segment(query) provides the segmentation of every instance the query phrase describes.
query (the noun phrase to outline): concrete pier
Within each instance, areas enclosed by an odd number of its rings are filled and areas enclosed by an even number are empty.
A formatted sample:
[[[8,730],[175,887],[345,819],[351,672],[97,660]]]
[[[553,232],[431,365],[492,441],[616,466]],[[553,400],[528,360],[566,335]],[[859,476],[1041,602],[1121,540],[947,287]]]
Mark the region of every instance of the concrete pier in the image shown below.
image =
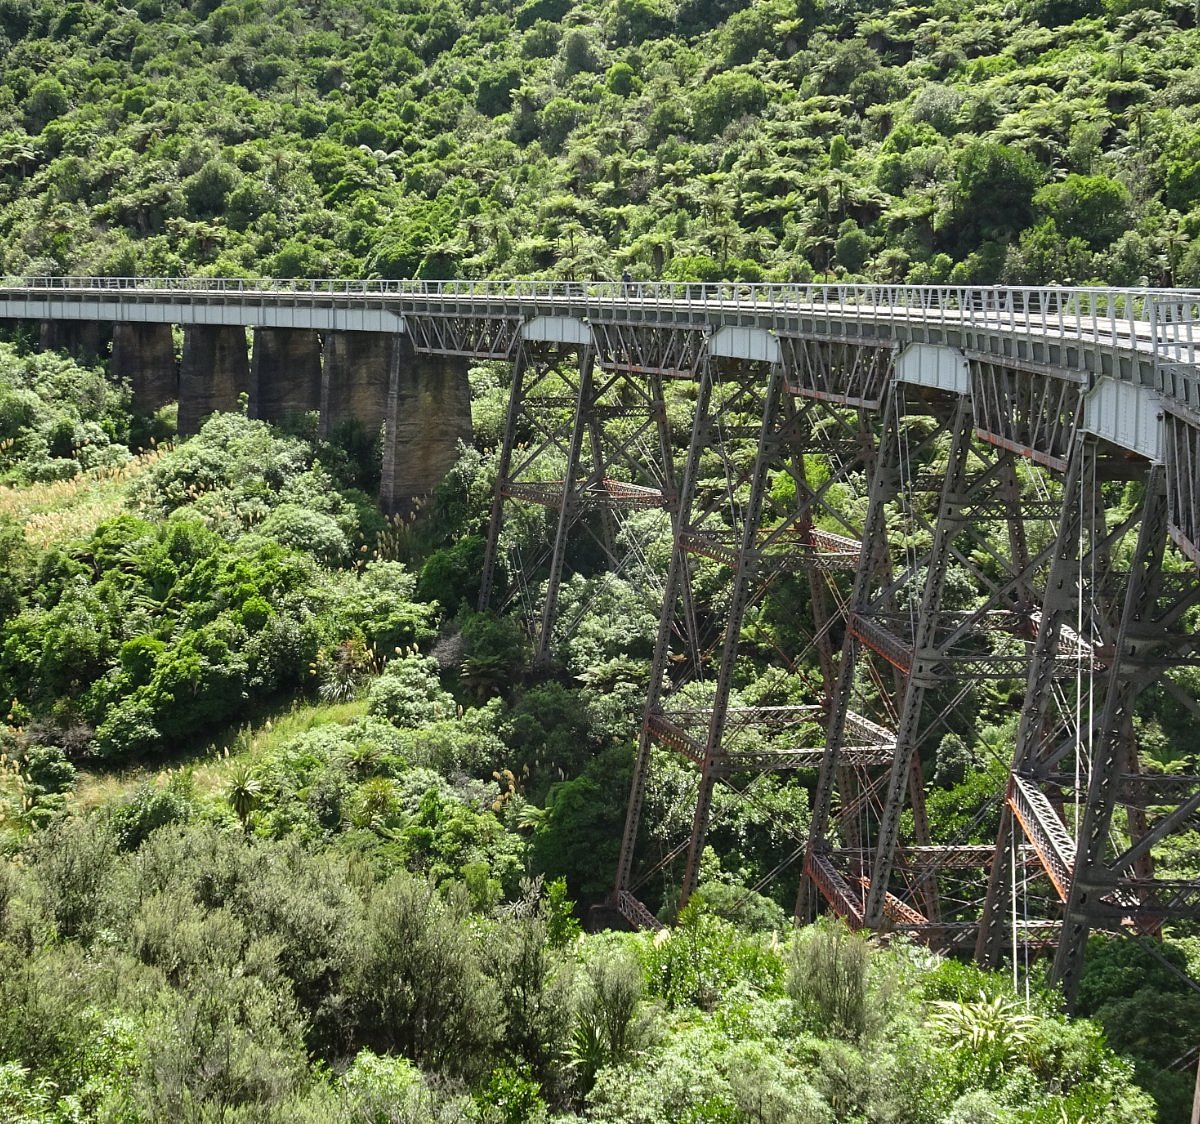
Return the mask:
[[[179,397],[179,373],[171,324],[119,322],[114,325],[110,371],[115,378],[129,381],[132,389],[132,405],[135,410],[150,413]]]
[[[86,362],[94,362],[107,353],[112,336],[112,325],[103,321],[85,320],[52,319],[39,321],[39,346],[42,351],[55,350],[65,351],[78,360]]]
[[[430,495],[456,460],[458,441],[472,441],[471,403],[467,360],[457,357],[413,354],[406,339],[397,338],[389,371],[389,389],[383,449],[380,503],[385,512],[407,514],[419,498]]]
[[[205,419],[213,413],[238,409],[238,396],[251,390],[246,333],[242,326],[187,325],[184,330],[183,356],[180,370],[178,428],[180,435],[189,435],[198,431]]]
[[[370,332],[329,332],[324,335],[324,363],[321,393],[321,434],[326,437],[348,421],[359,423],[368,436],[373,437],[378,433],[388,414],[390,376],[395,342],[400,338],[393,334]]]
[[[250,407],[252,416],[271,422],[281,422],[321,409],[322,357],[321,341],[317,332],[303,329],[259,328],[254,330],[251,376]]]

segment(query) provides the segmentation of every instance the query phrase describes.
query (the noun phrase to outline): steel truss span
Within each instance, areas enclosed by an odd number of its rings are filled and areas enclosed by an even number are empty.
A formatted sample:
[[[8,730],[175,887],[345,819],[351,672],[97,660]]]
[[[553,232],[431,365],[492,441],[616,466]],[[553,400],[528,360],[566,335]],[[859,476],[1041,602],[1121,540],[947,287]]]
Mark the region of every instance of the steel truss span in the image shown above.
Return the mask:
[[[631,926],[650,927],[667,885],[684,901],[697,888],[705,842],[730,803],[756,802],[779,775],[796,776],[810,792],[809,817],[775,825],[778,862],[770,875],[794,882],[798,920],[831,910],[857,927],[902,932],[993,965],[1044,950],[1070,999],[1091,930],[1153,936],[1200,913],[1200,883],[1180,882],[1170,867],[1172,838],[1200,823],[1200,776],[1154,773],[1139,746],[1138,706],[1155,697],[1199,718],[1195,670],[1200,664],[1200,292],[1106,289],[618,283],[314,281],[44,278],[0,280],[0,317],[221,323],[406,333],[415,351],[509,362],[512,377],[479,606],[523,600],[539,660],[554,661],[606,571],[630,578],[660,613],[611,905]],[[694,779],[685,827],[646,846],[661,773],[671,758]],[[948,827],[926,807],[962,768],[990,781]],[[1019,720],[1006,742],[976,721],[983,691],[1007,696]],[[750,698],[741,687],[749,657],[771,666]]]

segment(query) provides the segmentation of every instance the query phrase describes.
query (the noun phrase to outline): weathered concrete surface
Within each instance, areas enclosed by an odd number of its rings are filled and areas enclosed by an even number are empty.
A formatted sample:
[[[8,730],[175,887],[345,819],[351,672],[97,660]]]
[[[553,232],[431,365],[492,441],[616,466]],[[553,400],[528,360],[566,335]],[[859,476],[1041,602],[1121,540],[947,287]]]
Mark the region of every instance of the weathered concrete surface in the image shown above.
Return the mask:
[[[389,383],[395,335],[369,332],[331,332],[324,335],[324,362],[321,391],[321,434],[327,436],[347,422],[357,422],[370,438],[378,433],[388,414]]]
[[[251,368],[250,408],[252,416],[271,422],[280,422],[320,409],[322,380],[321,343],[317,332],[303,329],[260,328],[255,328]]]
[[[41,350],[62,350],[83,361],[94,361],[107,353],[112,334],[112,325],[100,321],[55,319],[40,321],[39,346]]]
[[[197,432],[205,419],[214,412],[236,410],[240,393],[249,393],[250,381],[246,331],[241,326],[209,326],[189,325],[184,328],[183,356],[180,371],[178,429],[180,434],[187,435]]]
[[[380,502],[385,512],[407,514],[418,499],[430,494],[455,462],[459,440],[468,443],[472,440],[471,403],[467,360],[458,357],[413,355],[405,338],[398,338],[390,370],[387,424],[384,439]]]
[[[153,412],[167,403],[177,400],[179,393],[179,374],[171,325],[165,324],[119,322],[114,325],[110,371],[114,377],[129,381],[132,389],[132,403],[135,410]]]

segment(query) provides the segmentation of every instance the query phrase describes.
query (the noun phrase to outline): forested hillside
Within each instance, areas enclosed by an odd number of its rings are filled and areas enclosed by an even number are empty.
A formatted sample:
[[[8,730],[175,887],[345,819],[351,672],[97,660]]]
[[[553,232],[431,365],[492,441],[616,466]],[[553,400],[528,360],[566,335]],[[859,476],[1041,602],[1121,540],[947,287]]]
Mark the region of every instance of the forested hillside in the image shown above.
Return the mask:
[[[733,1122],[1152,1121],[1156,1110],[1131,1077],[1149,1084],[1167,1121],[1187,1105],[1190,1075],[1168,1069],[1200,1024],[1200,1005],[1135,944],[1093,942],[1082,1005],[1100,1024],[1064,1019],[1053,996],[1022,988],[901,942],[876,950],[835,923],[793,935],[787,920],[795,875],[774,880],[768,897],[749,890],[779,862],[782,824],[806,819],[807,778],[770,777],[750,803],[721,788],[700,891],[678,916],[667,876],[653,900],[673,932],[580,936],[579,918],[610,889],[655,618],[650,594],[617,577],[573,575],[563,597],[584,616],[552,669],[532,670],[519,617],[471,612],[495,450],[467,451],[417,524],[384,521],[361,490],[372,456],[236,415],[217,415],[189,442],[137,452],[129,433],[169,428],[169,417],[131,419],[102,372],[0,346],[0,414],[7,419],[0,615],[0,692],[9,701],[0,752],[0,1103],[20,1120],[237,1120]],[[687,829],[690,770],[666,759],[653,777],[641,847],[661,854]],[[930,806],[941,831],[991,778],[990,765],[939,778]],[[478,427],[486,438],[503,370],[474,370]],[[1165,952],[1182,967],[1195,948],[1178,939]],[[531,541],[548,529],[526,518],[512,532]]]
[[[213,416],[191,440],[176,441],[173,409],[131,414],[129,388],[10,329],[0,348],[0,1071],[0,1106],[16,1121],[605,1121],[614,1124],[1062,1124],[1186,1119],[1200,1005],[1175,972],[1200,967],[1195,927],[1178,926],[1152,955],[1137,943],[1093,938],[1074,1020],[1040,987],[1037,960],[996,976],[898,941],[879,945],[828,921],[793,933],[797,864],[780,863],[807,826],[812,772],[764,774],[750,801],[719,785],[697,894],[680,910],[676,849],[691,827],[695,771],[664,753],[646,790],[638,858],[665,860],[641,893],[670,931],[580,933],[612,886],[670,545],[662,512],[638,511],[620,530],[639,544],[642,574],[614,574],[585,550],[570,557],[552,665],[534,667],[519,597],[508,614],[474,611],[510,373],[501,363],[471,369],[475,441],[415,520],[386,519],[377,508],[378,436],[350,428],[320,438],[314,415],[277,429],[240,413]],[[766,278],[1199,283],[1200,164],[1193,8],[1082,0],[915,6],[681,0],[467,4],[0,0],[0,274],[276,276]],[[1001,685],[979,690],[970,745],[959,730],[922,749],[933,840],[991,845],[1017,717]],[[800,583],[783,577],[747,622],[733,694],[741,703],[812,702],[816,671],[766,669],[810,610]],[[1148,768],[1195,772],[1187,709],[1172,701],[1136,716]],[[546,510],[525,508],[505,524],[500,586],[520,585],[519,558],[544,548],[554,532]],[[721,612],[730,569],[700,561],[701,611]],[[1167,864],[1181,878],[1200,872],[1200,832],[1182,832]],[[686,436],[695,390],[682,382],[668,393],[674,430]],[[793,483],[784,471],[770,481],[769,509],[786,507]],[[1118,520],[1138,499],[1121,484],[1104,495]],[[1196,694],[1200,673],[1183,668],[1177,682]]]
[[[1200,283],[1200,253],[1191,248],[1200,202],[1200,80],[1194,6],[1177,0],[1024,0],[896,5],[856,0],[640,0],[333,4],[283,0],[91,2],[2,1],[0,15],[0,268],[2,273],[438,277],[525,276],[616,277],[626,265],[636,277],[778,279],[859,275],[893,281]]]

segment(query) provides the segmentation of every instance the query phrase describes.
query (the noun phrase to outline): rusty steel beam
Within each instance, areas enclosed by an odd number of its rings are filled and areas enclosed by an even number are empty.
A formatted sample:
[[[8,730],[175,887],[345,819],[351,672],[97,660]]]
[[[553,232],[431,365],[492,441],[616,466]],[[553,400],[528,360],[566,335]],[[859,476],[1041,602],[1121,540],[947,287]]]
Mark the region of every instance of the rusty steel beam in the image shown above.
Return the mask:
[[[1071,887],[1076,859],[1075,844],[1065,826],[1043,792],[1015,773],[1010,779],[1008,805],[1038,856],[1061,900],[1066,901]]]

